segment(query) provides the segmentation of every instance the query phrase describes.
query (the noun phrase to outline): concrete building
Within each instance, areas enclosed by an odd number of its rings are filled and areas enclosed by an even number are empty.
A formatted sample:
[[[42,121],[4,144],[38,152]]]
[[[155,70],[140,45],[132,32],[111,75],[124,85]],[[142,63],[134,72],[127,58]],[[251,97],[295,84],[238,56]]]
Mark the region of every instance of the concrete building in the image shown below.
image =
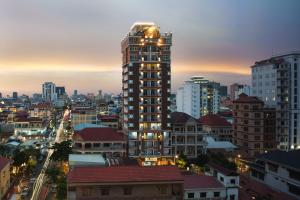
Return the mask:
[[[253,95],[252,94],[252,90],[250,86],[248,85],[241,84],[235,83],[231,85],[230,86],[230,99],[233,100],[237,99],[239,95],[243,93],[249,96]]]
[[[244,157],[248,157],[250,158],[263,153],[266,151],[275,150],[276,146],[275,120],[275,109],[267,108],[264,107],[264,102],[256,97],[252,96],[248,96],[245,94],[241,94],[238,99],[233,101],[233,114],[234,118],[233,127],[233,140],[234,144],[240,148],[240,154]]]
[[[74,127],[79,124],[98,124],[97,114],[96,113],[96,109],[88,107],[73,107],[71,114],[71,116],[72,126]]]
[[[224,168],[223,166],[217,165],[213,163],[209,163],[208,166],[209,170],[204,174],[209,175],[215,177],[226,189],[226,200],[238,200],[239,198],[238,192],[239,194],[240,179],[239,174],[238,174],[234,171]]]
[[[54,83],[50,82],[45,82],[42,86],[42,96],[45,101],[51,102],[56,100],[57,98],[56,89],[56,85]]]
[[[115,130],[111,128],[96,127],[94,128],[85,128],[79,131],[76,131],[73,136],[74,146],[73,148],[75,152],[85,154],[93,154],[98,153],[102,154],[105,158],[118,157],[126,157],[126,140],[124,134]]]
[[[170,48],[172,44],[172,33],[161,33],[159,27],[153,23],[135,23],[131,28],[130,32],[126,35],[121,44],[122,52],[122,75],[123,103],[122,118],[124,131],[128,136],[129,144],[128,157],[137,157],[143,161],[148,160],[157,160],[151,164],[154,164],[156,161],[168,163],[168,159],[172,157],[170,140],[171,138],[171,115],[170,111],[171,99],[171,53]]]
[[[12,95],[13,100],[14,99],[18,99],[18,93],[17,92],[13,92]]]
[[[58,99],[63,99],[66,94],[65,87],[63,86],[57,86],[55,89],[56,94]]]
[[[215,178],[211,176],[185,175],[184,178],[184,200],[199,200],[197,199],[206,200],[212,199],[217,200],[224,200],[226,199],[231,200],[230,198],[226,198],[226,188]],[[232,200],[234,200],[233,197]]]
[[[98,115],[99,124],[105,126],[116,129],[117,131],[120,128],[119,117],[118,115]]]
[[[200,89],[199,85],[191,81],[185,81],[185,82],[182,87],[178,88],[176,96],[176,107],[178,112],[183,112],[193,117],[198,119],[200,116]]]
[[[4,199],[4,197],[8,191],[8,190],[10,187],[10,165],[13,161],[4,157],[0,157],[0,190],[0,199]]]
[[[214,82],[204,79],[204,77],[200,76],[193,76],[192,78],[191,76],[191,81],[199,85],[200,89],[200,117],[210,113],[218,113],[220,109],[220,87],[221,87],[220,83]]]
[[[154,166],[150,167],[132,166],[120,166],[116,167],[76,167],[69,171],[67,179],[67,200],[75,200],[79,199],[84,200],[96,199],[100,198],[104,200],[119,199],[123,199],[168,200],[172,199],[176,200],[183,199],[183,188],[184,180],[178,168],[174,166]]]
[[[199,120],[185,113],[181,112],[174,112],[171,117],[172,121],[172,152],[176,155],[182,154],[187,156],[189,158],[196,158],[200,155],[206,153],[206,144],[204,140],[205,133],[203,131],[202,133],[202,128],[201,124]]]
[[[44,119],[50,119],[51,115],[51,110],[52,108],[50,103],[46,102],[47,103],[39,103],[35,105],[32,105],[28,110],[29,116],[32,117],[36,117]]]
[[[232,137],[233,133],[232,128],[232,124],[228,122],[225,118],[215,114],[209,114],[204,116],[199,119],[202,125],[202,128],[204,132],[205,132],[210,136],[212,136],[215,140],[220,141],[228,141],[232,142]]]
[[[252,66],[252,81],[253,95],[258,97],[265,102],[266,106],[276,108],[276,131],[278,143],[278,148],[285,150],[296,149],[300,144],[300,99],[297,94],[300,94],[300,75],[299,71],[300,59],[300,52],[290,52],[290,53],[274,56],[268,59],[256,62],[254,66]]]
[[[283,151],[276,150],[276,151],[269,152],[258,157],[255,164],[250,165],[250,171],[251,177],[277,190],[291,195],[297,199],[300,199],[300,159],[299,161],[300,154],[300,150],[295,150],[287,152]]]

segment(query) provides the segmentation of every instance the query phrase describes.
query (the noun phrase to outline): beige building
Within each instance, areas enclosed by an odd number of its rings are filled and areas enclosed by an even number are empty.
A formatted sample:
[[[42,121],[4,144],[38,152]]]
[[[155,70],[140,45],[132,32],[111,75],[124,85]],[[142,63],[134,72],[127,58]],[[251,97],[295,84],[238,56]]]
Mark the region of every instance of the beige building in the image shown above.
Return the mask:
[[[232,124],[228,122],[225,118],[220,116],[216,114],[209,114],[200,118],[200,123],[201,121],[202,127],[204,132],[208,133],[208,135],[212,136],[215,140],[220,141],[232,141]]]
[[[115,130],[115,129],[107,127],[97,127],[93,128],[85,128],[81,130],[74,133],[73,138],[74,143],[73,150],[78,153],[87,154],[92,154],[99,153],[108,158],[117,157],[124,157],[126,154],[126,140],[124,134]]]
[[[119,167],[78,167],[71,170],[68,175],[67,180],[67,186],[68,190],[67,195],[67,200],[84,200],[97,199],[108,200],[119,199],[126,200],[124,199],[163,200],[183,200],[183,186],[184,180],[178,168],[174,166],[154,166],[150,167],[132,166],[121,166]]]
[[[96,110],[91,108],[85,107],[82,107],[78,108],[74,108],[71,113],[71,118],[73,127],[77,126],[76,125],[85,123],[90,124],[97,124],[97,117]]]
[[[189,115],[185,113],[181,112],[173,112],[171,116],[172,124],[172,150],[174,155],[183,154],[187,156],[189,158],[196,158],[199,156],[198,155],[206,153],[206,142],[203,140],[205,135],[202,131],[202,127],[200,121]]]
[[[29,116],[32,117],[38,117],[44,119],[50,119],[51,115],[51,108],[52,110],[50,103],[39,103],[39,104],[31,106],[29,109]]]
[[[3,199],[7,192],[10,186],[10,165],[12,162],[12,160],[2,157],[0,157],[0,199]]]

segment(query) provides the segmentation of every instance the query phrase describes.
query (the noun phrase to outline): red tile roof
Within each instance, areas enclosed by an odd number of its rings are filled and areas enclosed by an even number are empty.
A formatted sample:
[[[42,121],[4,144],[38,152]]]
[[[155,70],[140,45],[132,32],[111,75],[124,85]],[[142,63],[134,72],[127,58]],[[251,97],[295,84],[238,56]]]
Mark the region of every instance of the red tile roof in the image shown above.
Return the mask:
[[[99,115],[97,116],[100,121],[118,121],[119,117],[118,115]]]
[[[12,160],[4,157],[0,157],[0,170],[2,170],[8,163],[12,163],[14,161]]]
[[[201,122],[197,119],[183,112],[173,112],[171,115],[171,120],[173,124],[183,124],[190,120],[194,120],[198,123],[199,123]]]
[[[202,176],[196,175],[187,175],[185,176],[184,177],[184,189],[189,189],[206,188],[223,188],[224,186],[218,181],[217,181],[215,177],[211,176],[207,176],[201,175]]]
[[[115,129],[107,127],[95,127],[91,128],[85,128],[79,131],[75,132],[75,137],[78,136],[84,140],[85,141],[125,141],[124,134],[121,132],[117,132]]]
[[[223,126],[228,127],[226,126],[230,127],[232,126],[231,123],[228,122],[225,118],[215,114],[209,114],[204,116],[199,119],[203,125],[212,126],[216,126],[225,127]]]
[[[262,103],[263,105],[263,101],[258,98],[259,97],[253,96],[249,96],[243,93],[241,94],[240,94],[238,99],[234,100],[233,103]]]
[[[151,167],[131,166],[119,166],[117,167],[77,167],[71,170],[68,174],[67,180],[69,184],[72,183],[117,183],[140,182],[173,182],[178,181],[183,182],[183,177],[181,174],[179,169],[175,166],[155,166]]]

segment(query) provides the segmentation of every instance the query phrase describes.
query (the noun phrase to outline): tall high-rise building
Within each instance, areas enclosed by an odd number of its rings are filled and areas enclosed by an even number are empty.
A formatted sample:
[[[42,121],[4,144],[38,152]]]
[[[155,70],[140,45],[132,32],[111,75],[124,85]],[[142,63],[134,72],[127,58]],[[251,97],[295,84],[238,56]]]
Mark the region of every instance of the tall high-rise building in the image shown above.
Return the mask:
[[[300,52],[290,52],[290,53],[274,56],[268,59],[256,62],[254,66],[252,66],[252,89],[253,95],[258,97],[265,102],[266,106],[272,107],[276,108],[276,129],[278,144],[278,148],[285,150],[300,148],[300,98],[298,94],[300,94],[300,71],[299,67],[300,63]]]
[[[252,90],[250,86],[248,85],[246,85],[235,83],[231,85],[230,86],[230,99],[233,100],[237,99],[239,95],[243,93],[248,95],[249,96],[253,95],[252,94]]]
[[[66,92],[65,91],[65,87],[62,86],[60,87],[57,86],[55,90],[57,95],[58,100],[59,99],[62,99],[64,96]]]
[[[15,99],[19,98],[18,97],[18,93],[17,92],[13,92],[12,94],[12,98]]]
[[[191,81],[199,85],[200,89],[200,116],[202,116],[206,115],[210,113],[218,113],[220,109],[220,83],[210,81],[201,76],[193,76],[192,78],[191,76]]]
[[[49,102],[54,101],[57,99],[56,89],[56,85],[52,82],[45,82],[42,86],[42,92],[43,98],[44,100]]]
[[[176,107],[178,112],[183,112],[197,119],[201,118],[200,117],[200,88],[198,84],[197,84],[192,81],[185,81],[185,82],[182,87],[178,88],[176,96]]]
[[[123,76],[122,80],[123,86],[123,126],[124,132],[128,135],[129,149],[128,148],[129,157],[139,157],[143,165],[161,164],[167,163],[168,158],[172,157],[171,146],[171,140],[170,136],[171,132],[170,98],[171,94],[171,53],[170,48],[172,44],[172,33],[161,33],[159,27],[153,23],[135,23],[131,28],[130,32],[126,36],[121,43],[122,51],[122,62]]]

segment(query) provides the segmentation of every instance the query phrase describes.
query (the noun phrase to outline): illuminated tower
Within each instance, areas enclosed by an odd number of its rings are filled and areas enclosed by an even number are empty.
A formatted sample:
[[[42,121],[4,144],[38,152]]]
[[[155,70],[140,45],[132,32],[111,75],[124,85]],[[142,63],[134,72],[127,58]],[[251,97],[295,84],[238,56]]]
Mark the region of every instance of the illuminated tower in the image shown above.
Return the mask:
[[[160,33],[159,27],[153,23],[135,23],[131,28],[130,32],[125,37],[121,44],[122,52],[122,61],[123,77],[122,81],[123,85],[123,130],[128,136],[128,151],[129,157],[138,157],[143,165],[164,164],[172,156],[171,149],[171,140],[170,136],[171,126],[170,122],[171,88],[170,48],[172,44],[172,33]]]

